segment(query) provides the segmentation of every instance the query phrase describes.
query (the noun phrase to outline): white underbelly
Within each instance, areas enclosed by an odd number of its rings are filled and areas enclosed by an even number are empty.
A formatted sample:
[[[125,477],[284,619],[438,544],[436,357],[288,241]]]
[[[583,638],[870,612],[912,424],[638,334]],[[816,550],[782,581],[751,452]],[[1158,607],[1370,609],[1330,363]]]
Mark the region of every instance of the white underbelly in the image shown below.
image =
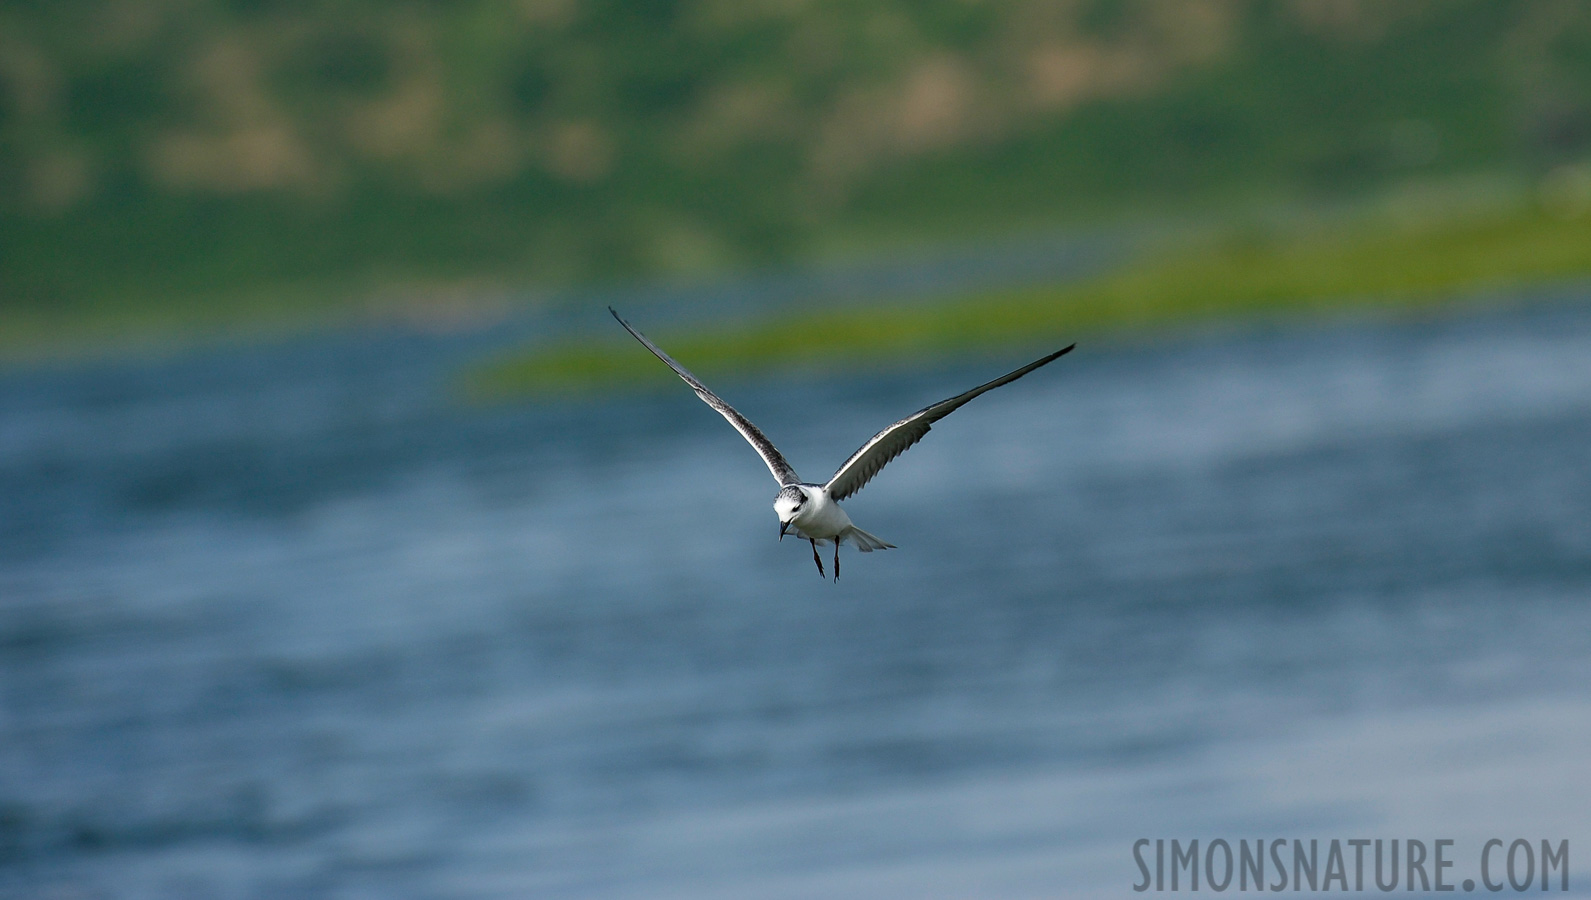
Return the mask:
[[[793,523],[804,538],[832,540],[851,526],[851,522],[847,514],[835,502],[823,498],[811,504]]]

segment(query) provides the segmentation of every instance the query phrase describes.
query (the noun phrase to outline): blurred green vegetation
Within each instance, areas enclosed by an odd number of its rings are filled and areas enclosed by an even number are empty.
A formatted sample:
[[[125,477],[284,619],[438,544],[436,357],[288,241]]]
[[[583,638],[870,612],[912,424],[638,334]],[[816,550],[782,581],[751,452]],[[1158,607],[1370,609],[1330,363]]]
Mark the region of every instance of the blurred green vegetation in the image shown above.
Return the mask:
[[[823,311],[821,333],[814,338],[810,316],[773,317],[749,324],[661,335],[661,343],[682,363],[706,376],[794,368],[886,367],[919,357],[1057,346],[1112,330],[1174,327],[1220,318],[1353,310],[1410,311],[1450,302],[1478,290],[1591,275],[1591,217],[1566,218],[1516,206],[1455,216],[1456,221],[1403,221],[1384,212],[1321,225],[1231,230],[1186,240],[1176,249],[1158,248],[1103,276],[1068,285],[978,293],[935,304],[910,307],[847,307]],[[671,379],[650,355],[629,341],[616,338],[562,344],[485,363],[465,376],[463,390],[478,402],[530,394],[576,393]]]
[[[13,0],[0,4],[0,345],[71,333],[360,313],[374,305],[564,284],[871,252],[912,242],[972,238],[1256,204],[1325,201],[1457,173],[1500,172],[1534,182],[1591,156],[1591,7],[1575,2],[1495,0],[1076,0],[883,0],[867,4],[776,0],[406,0]]]

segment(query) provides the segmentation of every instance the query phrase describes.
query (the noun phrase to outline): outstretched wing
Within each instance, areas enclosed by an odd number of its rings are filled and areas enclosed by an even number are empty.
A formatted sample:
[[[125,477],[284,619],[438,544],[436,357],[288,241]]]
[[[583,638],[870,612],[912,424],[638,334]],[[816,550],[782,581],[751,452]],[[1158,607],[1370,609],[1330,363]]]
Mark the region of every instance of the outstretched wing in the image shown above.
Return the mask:
[[[756,450],[781,486],[799,483],[799,477],[793,468],[760,429],[714,393],[692,374],[630,325],[610,305],[609,310],[620,324],[644,346],[666,364],[695,391],[704,402],[722,415]]]
[[[953,397],[927,407],[889,426],[870,439],[840,466],[827,485],[828,492],[836,500],[842,500],[858,491],[889,462],[920,440],[930,430],[931,425],[983,393],[1009,383],[1051,362],[1075,348],[1073,344],[996,379]]]

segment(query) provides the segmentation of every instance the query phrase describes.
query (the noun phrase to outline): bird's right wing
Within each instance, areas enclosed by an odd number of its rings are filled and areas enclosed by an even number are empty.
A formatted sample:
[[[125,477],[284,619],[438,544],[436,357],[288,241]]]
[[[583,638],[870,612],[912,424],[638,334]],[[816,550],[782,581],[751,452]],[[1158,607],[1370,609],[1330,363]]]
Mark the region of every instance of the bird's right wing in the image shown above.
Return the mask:
[[[793,468],[761,430],[708,388],[697,378],[624,320],[613,308],[608,308],[614,317],[630,334],[668,366],[693,389],[700,399],[723,416],[756,450],[781,486],[799,483],[799,477]]]
[[[826,488],[834,500],[842,500],[860,490],[882,467],[908,449],[928,433],[932,424],[983,393],[1011,382],[1071,351],[1074,344],[973,389],[925,408],[885,428],[868,441],[840,466]]]

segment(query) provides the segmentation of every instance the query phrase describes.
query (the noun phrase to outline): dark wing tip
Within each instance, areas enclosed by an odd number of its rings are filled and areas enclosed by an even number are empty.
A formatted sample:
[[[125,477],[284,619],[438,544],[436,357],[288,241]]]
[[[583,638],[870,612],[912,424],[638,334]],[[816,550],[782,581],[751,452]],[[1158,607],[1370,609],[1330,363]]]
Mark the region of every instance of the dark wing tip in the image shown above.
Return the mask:
[[[610,313],[621,326],[629,333],[655,354],[660,352],[626,320],[609,304],[608,309]]]
[[[1066,355],[1076,348],[1077,344],[1073,343],[1040,359],[1033,364],[1031,368],[1038,368]]]

